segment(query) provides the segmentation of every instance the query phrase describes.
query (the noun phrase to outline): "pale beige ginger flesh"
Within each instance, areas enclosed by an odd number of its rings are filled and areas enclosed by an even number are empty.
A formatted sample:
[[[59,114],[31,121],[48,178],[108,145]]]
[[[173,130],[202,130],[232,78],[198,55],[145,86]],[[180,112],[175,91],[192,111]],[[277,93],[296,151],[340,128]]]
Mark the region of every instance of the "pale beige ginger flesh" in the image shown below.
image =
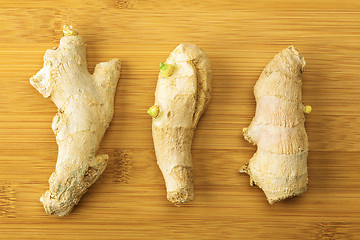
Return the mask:
[[[93,74],[88,73],[86,58],[86,44],[78,34],[76,30],[71,27],[64,26],[64,35],[61,39],[58,47],[51,50],[47,50],[44,56],[44,66],[37,74],[30,79],[30,83],[46,98],[50,98],[58,108],[58,112],[53,119],[52,126],[58,146],[58,157],[56,167],[49,180],[49,189],[42,196],[40,200],[43,203],[46,213],[61,216],[68,215],[89,187],[95,182],[105,169],[108,158],[107,154],[96,155],[101,141],[113,117],[114,99],[115,92],[120,73],[120,61],[115,59],[97,64]]]
[[[153,107],[149,110],[153,116],[152,127],[152,132],[157,161],[164,177],[167,191],[167,199],[175,204],[185,203],[194,199],[193,168],[191,150],[194,131],[210,100],[212,75],[210,62],[205,52],[195,45],[187,44],[180,44],[169,56],[165,64],[172,67],[171,71],[159,74],[155,96],[155,102]]]
[[[257,151],[250,160],[240,171],[250,175],[250,184],[259,186],[265,192],[268,202],[271,204],[281,200],[301,194],[307,190],[308,176],[307,168],[308,140],[304,125],[305,118],[304,112],[308,113],[312,110],[310,106],[304,106],[302,102],[301,86],[302,82],[301,76],[305,66],[305,60],[293,45],[279,52],[265,68],[259,78],[254,88],[254,94],[257,102],[255,115],[249,127],[243,129],[244,138],[258,147]]]

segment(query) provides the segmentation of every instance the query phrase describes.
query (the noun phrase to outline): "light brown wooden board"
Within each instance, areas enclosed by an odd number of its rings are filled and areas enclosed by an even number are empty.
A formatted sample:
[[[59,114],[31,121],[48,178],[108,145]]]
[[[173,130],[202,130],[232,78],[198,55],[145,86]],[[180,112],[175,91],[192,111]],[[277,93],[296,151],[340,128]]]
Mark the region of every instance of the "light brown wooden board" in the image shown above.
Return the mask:
[[[360,211],[360,6],[360,1],[313,0],[293,1],[274,0],[266,1],[209,1],[175,1],[117,0],[99,1],[0,1],[0,239],[266,239],[359,239]],[[122,71],[116,95],[114,118],[102,142],[100,152],[110,154],[108,168],[68,217],[62,218],[46,215],[38,199],[48,186],[47,181],[55,166],[57,155],[57,147],[51,127],[51,121],[57,110],[51,101],[43,98],[29,83],[29,78],[42,67],[45,50],[58,45],[64,24],[73,24],[87,42],[88,67],[91,72],[96,63],[116,57],[122,59]],[[259,75],[267,63],[276,53],[293,43],[305,57],[307,64],[303,77],[303,101],[313,107],[313,112],[307,116],[306,125],[310,143],[308,165],[310,182],[308,191],[301,196],[272,205],[268,204],[262,191],[256,187],[250,187],[248,176],[237,172],[240,167],[250,159],[256,149],[242,138],[241,129],[249,124],[255,112],[255,102],[252,90]],[[213,70],[213,92],[211,104],[198,125],[193,144],[193,159],[195,171],[196,201],[182,207],[175,207],[167,201],[163,179],[156,163],[151,134],[151,120],[146,111],[153,103],[159,65],[179,43],[194,43],[203,48],[211,59]]]

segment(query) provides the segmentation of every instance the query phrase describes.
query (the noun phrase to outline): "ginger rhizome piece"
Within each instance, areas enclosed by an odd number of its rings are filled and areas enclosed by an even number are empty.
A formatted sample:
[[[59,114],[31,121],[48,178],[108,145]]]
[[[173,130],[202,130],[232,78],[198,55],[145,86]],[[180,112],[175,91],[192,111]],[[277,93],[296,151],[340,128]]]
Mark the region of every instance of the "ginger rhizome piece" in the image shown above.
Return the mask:
[[[305,66],[305,60],[293,45],[279,52],[265,68],[259,78],[254,88],[254,93],[257,105],[255,116],[248,128],[243,129],[244,138],[251,143],[257,145],[257,151],[250,160],[240,171],[250,175],[250,185],[255,184],[263,190],[270,204],[274,203],[283,199],[299,195],[307,190],[308,176],[307,168],[308,140],[304,125],[305,118],[304,113],[311,113],[311,106],[303,106],[301,89],[302,81],[301,77]]]
[[[187,44],[180,44],[170,55],[165,63],[160,65],[160,71],[155,94],[155,103],[147,112],[153,117],[152,126],[152,132],[157,161],[165,180],[167,192],[167,199],[175,204],[185,203],[194,199],[193,167],[192,162],[191,149],[194,132],[199,120],[209,103],[211,94],[211,83],[212,75],[210,62],[205,52],[195,45]]]
[[[108,158],[107,154],[95,155],[102,139],[112,119],[114,111],[114,97],[120,73],[120,61],[117,59],[97,64],[93,74],[88,73],[86,58],[86,44],[74,28],[65,26],[63,36],[58,47],[52,50],[47,50],[44,56],[44,66],[37,74],[30,79],[30,83],[46,98],[50,98],[58,108],[58,112],[53,119],[52,126],[58,146],[58,157],[56,167],[49,180],[49,189],[42,196],[40,200],[43,203],[46,213],[61,216],[68,215],[89,187],[95,182],[105,169]]]

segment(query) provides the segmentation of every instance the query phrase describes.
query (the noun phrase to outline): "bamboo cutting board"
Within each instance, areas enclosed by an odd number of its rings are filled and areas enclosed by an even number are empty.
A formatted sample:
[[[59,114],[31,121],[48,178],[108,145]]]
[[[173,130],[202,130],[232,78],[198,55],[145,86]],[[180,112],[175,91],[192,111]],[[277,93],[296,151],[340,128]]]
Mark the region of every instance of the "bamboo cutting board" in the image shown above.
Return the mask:
[[[314,0],[292,1],[277,0],[261,1],[211,1],[172,0],[160,1],[133,0],[79,1],[10,1],[0,0],[0,235],[0,239],[359,239],[360,227],[360,7],[359,1]],[[42,67],[45,50],[58,45],[64,24],[73,25],[87,42],[88,67],[91,72],[96,63],[118,57],[122,62],[122,71],[116,94],[114,118],[102,142],[100,152],[109,154],[110,158],[105,172],[84,196],[70,216],[62,218],[46,215],[38,199],[48,187],[48,178],[55,168],[57,147],[50,123],[57,110],[51,101],[43,98],[29,83],[29,78]],[[256,149],[242,138],[241,129],[249,124],[255,112],[254,85],[265,65],[277,52],[291,44],[295,45],[305,58],[308,65],[303,75],[303,101],[313,107],[313,112],[307,116],[306,124],[310,145],[308,164],[310,182],[306,193],[301,196],[272,205],[268,204],[262,190],[249,186],[249,176],[237,172],[240,167],[250,159]],[[179,43],[195,43],[208,52],[213,68],[213,92],[211,104],[198,125],[193,144],[193,160],[195,172],[196,201],[178,208],[167,202],[164,181],[156,163],[151,134],[151,120],[146,111],[153,103],[159,65]]]

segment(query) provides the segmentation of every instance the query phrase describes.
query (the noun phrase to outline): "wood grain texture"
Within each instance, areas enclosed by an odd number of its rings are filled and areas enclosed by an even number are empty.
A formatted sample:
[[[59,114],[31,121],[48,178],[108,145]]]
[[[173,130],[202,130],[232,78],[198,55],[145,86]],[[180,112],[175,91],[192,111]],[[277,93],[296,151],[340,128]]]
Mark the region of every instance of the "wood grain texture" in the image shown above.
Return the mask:
[[[0,0],[0,239],[268,239],[359,239],[360,227],[360,72],[360,2],[356,0],[251,1],[209,0],[199,1],[155,0],[53,1],[10,1]],[[74,25],[88,43],[87,52],[89,70],[92,71],[96,63],[118,57],[122,62],[122,71],[115,99],[115,115],[99,150],[110,155],[108,167],[98,181],[83,198],[70,216],[63,218],[46,215],[39,201],[41,195],[48,186],[47,180],[55,167],[57,147],[50,123],[57,109],[52,102],[43,98],[29,83],[29,78],[43,66],[42,57],[46,50],[58,45],[63,24]],[[249,186],[249,176],[237,174],[237,170],[250,159],[256,149],[241,137],[241,129],[249,124],[255,112],[255,101],[252,90],[256,80],[267,63],[276,53],[293,43],[306,59],[307,66],[303,76],[303,103],[313,106],[313,112],[307,116],[306,124],[310,145],[308,162],[310,183],[308,191],[301,196],[269,206],[261,189]],[[195,201],[183,207],[175,207],[166,200],[166,192],[163,179],[156,163],[151,134],[151,120],[146,113],[147,108],[153,103],[158,71],[158,65],[181,42],[197,44],[208,53],[213,67],[213,96],[209,108],[198,125],[193,144],[193,157],[195,176]]]

